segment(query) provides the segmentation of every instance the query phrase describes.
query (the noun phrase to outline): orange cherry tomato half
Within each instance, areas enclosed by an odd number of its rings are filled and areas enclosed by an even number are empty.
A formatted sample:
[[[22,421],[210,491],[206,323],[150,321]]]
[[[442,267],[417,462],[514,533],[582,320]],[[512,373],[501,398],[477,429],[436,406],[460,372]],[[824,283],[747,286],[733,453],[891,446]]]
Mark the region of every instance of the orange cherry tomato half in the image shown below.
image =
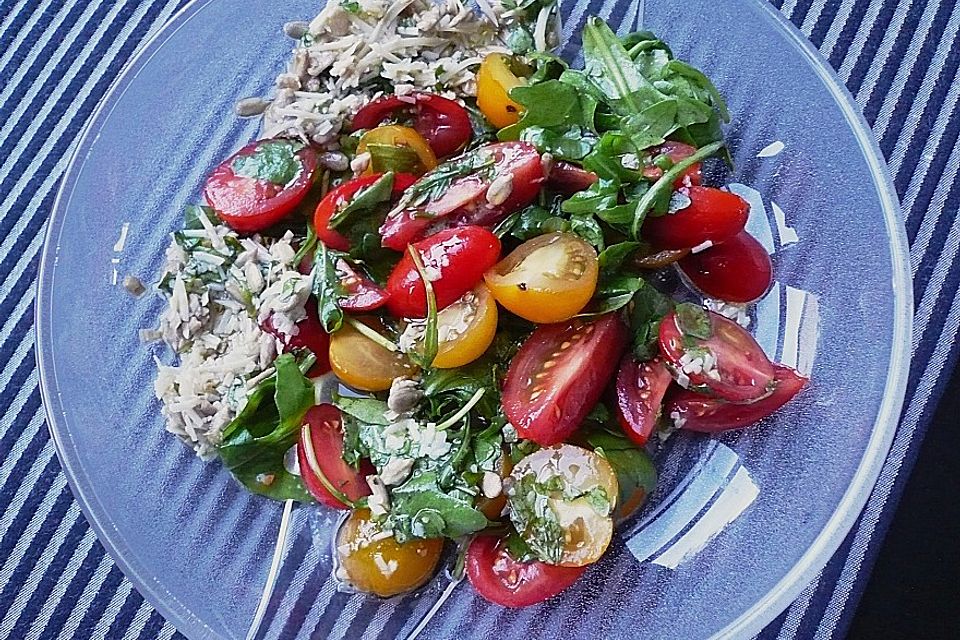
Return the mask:
[[[391,352],[359,331],[350,324],[346,323],[330,337],[329,359],[331,368],[338,378],[346,384],[357,389],[367,391],[383,391],[388,390],[395,378],[413,375],[417,370],[404,355],[397,352]],[[373,318],[361,318],[362,322],[378,332],[383,327]]]
[[[525,84],[525,80],[514,73],[509,56],[498,53],[487,54],[482,62],[477,77],[477,105],[486,118],[495,126],[501,129],[518,122],[523,110],[522,106],[510,98],[509,94],[512,89]]]
[[[401,121],[412,118],[412,126],[427,142],[437,157],[444,157],[454,154],[466,146],[472,136],[472,125],[467,110],[456,102],[433,93],[419,92],[401,96],[396,95],[384,96],[362,107],[352,120],[352,130],[372,129],[389,119]]]
[[[390,170],[421,175],[437,167],[437,158],[427,141],[413,128],[396,125],[384,125],[371,130],[361,136],[357,149],[357,155],[369,152],[372,157],[364,174],[383,173]]]
[[[432,365],[438,368],[454,368],[466,365],[480,357],[489,347],[494,339],[497,327],[498,315],[496,302],[484,285],[481,284],[438,313],[439,351]]]

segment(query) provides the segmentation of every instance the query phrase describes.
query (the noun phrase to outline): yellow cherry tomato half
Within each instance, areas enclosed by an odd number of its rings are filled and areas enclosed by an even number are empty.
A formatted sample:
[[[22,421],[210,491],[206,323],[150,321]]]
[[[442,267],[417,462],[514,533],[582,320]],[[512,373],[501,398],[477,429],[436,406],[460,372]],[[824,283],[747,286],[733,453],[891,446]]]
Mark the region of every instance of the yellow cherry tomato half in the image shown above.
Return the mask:
[[[511,67],[511,58],[505,54],[494,53],[486,56],[481,63],[477,78],[477,105],[486,118],[497,127],[501,129],[516,123],[519,119],[523,110],[522,106],[510,98],[509,94],[512,89],[525,84],[525,80],[515,74]]]
[[[569,444],[560,444],[538,450],[519,461],[510,473],[515,483],[532,473],[541,482],[549,482],[555,478],[559,479],[558,488],[546,496],[548,505],[555,514],[563,534],[563,546],[559,566],[583,566],[597,561],[609,545],[613,530],[612,513],[616,506],[619,486],[615,472],[607,460],[595,452]],[[604,511],[599,511],[594,501],[585,495],[599,489],[606,497],[609,508]],[[525,499],[513,495],[511,499]],[[521,537],[527,533],[520,531]]]
[[[465,365],[479,358],[488,348],[492,342],[496,332],[498,317],[497,305],[486,286],[480,284],[457,301],[439,312],[438,319],[439,351],[432,365],[438,368],[453,368]]]
[[[438,163],[436,156],[425,139],[413,128],[396,125],[384,125],[366,132],[360,139],[357,149],[358,156],[364,153],[370,153],[370,161],[363,173],[365,175],[390,171],[420,175],[435,168]]]
[[[595,292],[599,272],[598,257],[593,247],[574,234],[556,232],[536,237],[522,244],[483,276],[490,291],[499,303],[514,314],[536,323],[554,323],[567,320],[583,310]]]
[[[371,517],[369,509],[358,509],[351,514],[340,529],[337,541],[337,551],[339,562],[347,580],[358,590],[384,597],[388,597],[408,592],[424,584],[434,574],[443,549],[443,541],[439,539],[413,539],[400,544],[393,536],[384,536],[380,527]]]
[[[383,391],[389,389],[395,378],[414,374],[416,369],[402,353],[390,351],[362,333],[346,321],[341,328],[330,336],[329,358],[331,369],[342,382],[357,389],[367,391]],[[376,320],[360,318],[362,323],[379,332],[382,328]]]

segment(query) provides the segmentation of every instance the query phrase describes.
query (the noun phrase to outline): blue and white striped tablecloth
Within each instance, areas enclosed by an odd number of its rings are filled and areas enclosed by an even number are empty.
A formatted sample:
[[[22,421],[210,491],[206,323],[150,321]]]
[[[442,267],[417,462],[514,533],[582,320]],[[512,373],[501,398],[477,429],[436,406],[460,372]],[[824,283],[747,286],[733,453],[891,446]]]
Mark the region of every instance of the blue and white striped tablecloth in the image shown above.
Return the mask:
[[[69,153],[86,119],[138,45],[174,14],[187,0],[0,0],[0,640],[62,638],[171,638],[179,635],[129,584],[98,543],[71,496],[44,424],[34,352],[33,303],[42,231]],[[957,358],[956,338],[960,321],[960,261],[960,222],[958,218],[960,150],[960,80],[960,6],[953,0],[772,0],[774,4],[810,38],[839,73],[869,120],[891,169],[905,212],[913,266],[916,310],[912,368],[902,419],[890,454],[867,507],[832,561],[789,609],[761,634],[762,638],[842,638],[942,390]]]

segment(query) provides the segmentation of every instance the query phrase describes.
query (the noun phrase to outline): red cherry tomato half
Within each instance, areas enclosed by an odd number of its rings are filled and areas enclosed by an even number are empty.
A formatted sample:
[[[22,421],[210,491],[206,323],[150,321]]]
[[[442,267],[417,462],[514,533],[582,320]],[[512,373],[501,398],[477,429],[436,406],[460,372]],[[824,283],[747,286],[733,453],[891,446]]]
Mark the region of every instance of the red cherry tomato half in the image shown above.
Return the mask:
[[[341,278],[340,283],[345,296],[339,299],[339,305],[343,310],[351,312],[368,312],[379,308],[385,305],[389,298],[385,290],[369,279],[357,272],[345,260],[338,260],[336,267],[337,272]]]
[[[404,251],[407,245],[424,236],[430,229],[471,225],[492,226],[514,211],[532,202],[537,196],[544,177],[539,154],[534,146],[525,142],[508,142],[484,146],[468,153],[492,158],[494,165],[452,180],[448,185],[425,202],[416,204],[404,204],[404,200],[388,216],[381,228],[383,246],[400,251]],[[416,193],[417,185],[428,185],[440,173],[450,171],[451,166],[464,164],[470,161],[470,155],[466,154],[449,161],[421,178],[408,192],[408,196]],[[488,190],[495,179],[502,178],[501,185],[509,177],[509,188],[503,188],[499,195],[488,197]]]
[[[593,172],[566,161],[556,161],[550,171],[547,181],[548,186],[556,191],[568,195],[585,190],[598,181],[598,176]]]
[[[682,428],[690,430],[709,433],[745,427],[759,421],[775,412],[799,393],[809,381],[792,368],[779,364],[775,364],[774,391],[768,396],[750,403],[731,403],[688,390],[683,390],[674,395],[667,404],[666,410],[669,415],[679,417],[682,421]]]
[[[674,164],[682,161],[696,152],[696,147],[684,143],[673,141],[666,141],[652,154],[651,158],[661,154],[666,154]],[[702,163],[696,163],[685,170],[674,182],[674,188],[678,188],[701,185],[702,180]],[[643,172],[644,176],[653,180],[659,179],[665,172],[659,167],[652,165],[645,168]]]
[[[597,402],[614,372],[627,341],[627,329],[617,314],[608,314],[592,322],[576,319],[568,322],[539,326],[523,344],[510,364],[503,389],[503,409],[508,419],[523,437],[544,446],[563,442],[574,432]]]
[[[691,386],[705,387],[720,398],[733,402],[742,402],[756,400],[770,393],[774,375],[774,367],[761,348],[750,334],[735,322],[713,312],[707,311],[712,334],[709,339],[701,339],[683,334],[678,324],[677,315],[675,311],[664,318],[660,326],[659,340],[661,353],[676,373],[684,370],[683,356],[698,357],[705,352],[714,360],[713,365],[698,373],[686,372]]]
[[[252,161],[245,161],[244,158],[271,153],[270,149],[288,145],[292,147],[302,143],[278,138],[258,141],[246,146],[218,166],[208,177],[204,187],[204,196],[207,202],[224,222],[237,231],[251,233],[265,229],[279,222],[294,210],[305,198],[312,184],[318,161],[317,153],[307,145],[293,153],[293,161],[299,165],[290,180],[284,184],[278,184],[268,180],[238,173],[237,165],[253,165]]]
[[[480,535],[471,542],[466,555],[466,566],[468,578],[476,591],[488,601],[507,607],[517,608],[534,605],[558,594],[570,586],[586,571],[587,567],[564,567],[547,564],[539,561],[519,562],[509,555],[502,540],[494,536]]]
[[[413,127],[428,143],[436,156],[441,157],[452,155],[464,147],[471,139],[473,130],[468,112],[457,102],[432,93],[415,93],[402,96],[393,95],[380,98],[364,106],[353,119],[352,130],[372,129],[389,119],[402,119],[406,114],[413,117]]]
[[[274,326],[271,317],[267,317],[262,324],[262,329],[277,338],[283,345],[284,352],[302,348],[309,349],[316,357],[316,361],[307,374],[312,377],[317,377],[331,370],[328,357],[329,349],[329,337],[319,319],[317,309],[316,301],[312,296],[307,302],[305,309],[307,316],[296,324],[297,331],[295,335],[281,334]]]
[[[483,274],[498,261],[500,253],[500,242],[496,235],[482,227],[468,226],[442,231],[413,245],[420,255],[427,273],[430,277],[439,310],[453,303],[482,280]],[[388,279],[386,289],[389,297],[387,307],[391,314],[399,318],[424,318],[427,310],[424,284],[409,253],[405,252]]]
[[[314,407],[307,411],[297,447],[298,465],[305,488],[320,502],[335,509],[349,509],[348,505],[343,503],[328,490],[320,478],[320,474],[337,490],[351,500],[355,501],[372,493],[364,477],[377,472],[369,462],[365,461],[356,469],[343,460],[344,438],[340,411],[333,405],[323,404]]]
[[[328,247],[340,251],[349,251],[351,247],[348,239],[334,229],[329,228],[329,220],[340,211],[362,190],[374,184],[384,175],[377,173],[352,179],[338,186],[330,191],[319,204],[314,214],[314,225],[319,240],[325,243]],[[416,176],[401,173],[394,175],[394,181],[392,191],[393,196],[397,197],[416,181]]]
[[[663,398],[672,381],[671,373],[659,357],[645,363],[636,361],[630,353],[622,359],[616,381],[616,391],[618,419],[625,434],[640,447],[644,446],[655,429],[660,415]]]
[[[643,237],[659,249],[681,249],[697,247],[707,241],[718,244],[727,240],[741,232],[746,224],[749,213],[749,204],[736,194],[711,187],[694,186],[680,191],[690,198],[690,205],[674,213],[656,217],[649,217],[643,222],[642,233]]]
[[[745,303],[757,300],[766,293],[772,282],[772,263],[769,255],[762,245],[746,231],[742,232],[721,244],[697,253],[691,253],[678,262],[679,267],[695,286],[708,296],[730,302]]]

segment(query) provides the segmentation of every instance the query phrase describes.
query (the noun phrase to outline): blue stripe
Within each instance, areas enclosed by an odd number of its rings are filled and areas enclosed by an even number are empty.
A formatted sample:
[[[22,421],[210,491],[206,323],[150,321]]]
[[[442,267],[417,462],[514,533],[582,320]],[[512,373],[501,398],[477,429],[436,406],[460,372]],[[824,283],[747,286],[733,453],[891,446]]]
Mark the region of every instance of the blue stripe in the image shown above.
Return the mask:
[[[41,637],[54,637],[61,630],[76,606],[77,602],[83,591],[93,576],[95,571],[105,554],[104,549],[99,543],[95,543],[83,561],[75,577],[70,583],[62,598],[58,603],[41,633]],[[89,529],[85,521],[81,520],[85,531]]]

